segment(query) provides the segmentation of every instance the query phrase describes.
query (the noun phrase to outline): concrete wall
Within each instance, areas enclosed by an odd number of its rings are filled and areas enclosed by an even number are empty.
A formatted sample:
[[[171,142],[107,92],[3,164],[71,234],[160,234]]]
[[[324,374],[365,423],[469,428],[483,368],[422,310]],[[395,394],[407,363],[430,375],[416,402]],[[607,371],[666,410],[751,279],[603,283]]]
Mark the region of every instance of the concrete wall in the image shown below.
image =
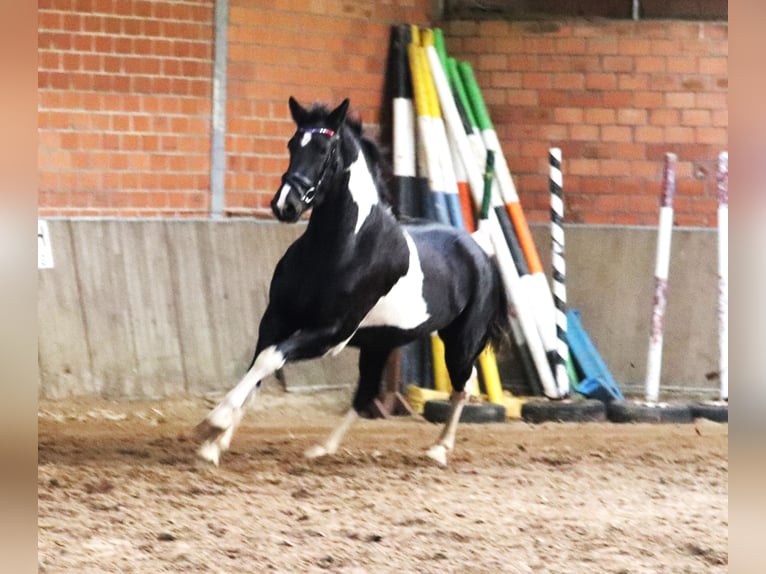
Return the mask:
[[[253,220],[112,220],[52,219],[50,225],[55,269],[38,270],[39,396],[55,399],[81,395],[131,399],[224,392],[238,380],[250,361],[273,267],[287,246],[303,228]],[[652,303],[656,231],[650,228],[572,226],[567,229],[568,288],[570,305],[581,310],[583,323],[624,390],[642,390]],[[689,393],[716,388],[717,342],[715,313],[716,279],[715,233],[709,230],[680,229],[674,232],[662,389]],[[336,358],[287,366],[287,387],[293,390],[351,385],[356,381],[356,351],[348,349]],[[547,227],[532,229],[546,267],[549,241]],[[514,365],[506,360],[503,378],[511,377]]]

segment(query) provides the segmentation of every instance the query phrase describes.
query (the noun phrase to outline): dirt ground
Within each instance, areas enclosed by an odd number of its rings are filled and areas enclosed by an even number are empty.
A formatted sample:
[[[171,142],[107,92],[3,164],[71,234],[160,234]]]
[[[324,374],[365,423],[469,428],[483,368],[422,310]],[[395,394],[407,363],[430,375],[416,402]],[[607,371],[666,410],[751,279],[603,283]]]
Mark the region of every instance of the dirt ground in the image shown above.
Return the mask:
[[[149,403],[41,402],[39,407],[38,526],[39,571],[47,573],[270,572],[417,573],[719,573],[728,572],[728,426],[700,420],[690,425],[618,425],[607,423],[529,425],[519,421],[487,425],[460,425],[456,449],[447,468],[437,467],[421,455],[438,434],[440,428],[416,417],[358,421],[338,455],[307,462],[302,450],[327,436],[346,400],[336,393],[308,396],[272,394],[262,399],[247,415],[218,469],[197,462],[189,432],[213,405],[200,398]]]

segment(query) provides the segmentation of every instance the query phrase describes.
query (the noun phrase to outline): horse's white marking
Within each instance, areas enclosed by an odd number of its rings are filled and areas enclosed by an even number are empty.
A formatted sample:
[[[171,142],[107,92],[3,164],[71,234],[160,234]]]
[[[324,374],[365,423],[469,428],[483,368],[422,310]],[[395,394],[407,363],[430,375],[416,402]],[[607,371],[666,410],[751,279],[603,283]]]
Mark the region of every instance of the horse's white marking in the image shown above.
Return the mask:
[[[308,131],[304,132],[304,133],[300,143],[301,147],[305,147],[311,141],[312,137],[312,133]]]
[[[407,232],[403,232],[409,251],[409,267],[407,273],[398,280],[387,294],[381,297],[375,305],[360,323],[360,327],[385,326],[397,327],[403,329],[412,329],[426,321],[430,316],[423,294],[423,287],[424,277],[415,243]]]
[[[358,210],[354,233],[358,233],[361,227],[371,211],[373,206],[379,202],[378,192],[371,174],[369,170],[363,153],[360,149],[357,158],[349,168],[350,175],[349,179],[348,188],[354,202],[356,203]]]
[[[273,373],[285,363],[284,355],[273,345],[260,352],[253,366],[242,379],[206,417],[207,424],[214,429],[222,431],[213,438],[205,441],[198,451],[200,457],[217,465],[221,452],[228,449],[234,430],[239,423],[241,419],[245,402],[257,385],[260,380]]]
[[[345,340],[331,348],[322,356],[327,357],[329,356],[332,357],[336,356],[346,347],[348,343],[356,332],[355,330],[354,333]]]
[[[351,425],[358,417],[357,413],[352,407],[346,414],[340,423],[323,444],[311,447],[305,451],[304,456],[308,458],[315,458],[336,453],[341,441]]]
[[[452,391],[450,398],[452,409],[449,419],[436,443],[426,451],[426,455],[444,467],[447,462],[447,455],[454,447],[456,431],[461,414],[468,397],[468,391],[458,392]]]
[[[291,189],[291,186],[285,182],[281,188],[278,196],[276,206],[279,210],[283,209],[286,202],[286,199]]]

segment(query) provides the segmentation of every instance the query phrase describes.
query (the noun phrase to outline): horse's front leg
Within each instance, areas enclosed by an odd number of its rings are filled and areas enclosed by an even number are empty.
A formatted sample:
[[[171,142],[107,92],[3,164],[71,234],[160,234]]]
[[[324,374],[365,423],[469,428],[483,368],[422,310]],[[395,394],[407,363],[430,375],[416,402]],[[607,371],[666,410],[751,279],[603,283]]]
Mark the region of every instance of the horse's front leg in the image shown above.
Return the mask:
[[[279,343],[267,346],[258,353],[251,367],[242,379],[207,416],[195,429],[195,433],[203,442],[198,452],[201,457],[217,465],[222,452],[228,449],[234,431],[241,419],[244,405],[248,397],[259,384],[262,379],[270,375],[289,361],[318,357],[347,341],[351,334],[346,335],[336,325],[322,329],[310,329],[297,331]]]
[[[228,450],[234,430],[241,420],[245,403],[249,395],[260,385],[260,381],[284,365],[285,361],[284,355],[275,345],[271,345],[258,354],[252,366],[241,380],[207,416],[195,429],[195,433],[203,442],[198,451],[200,457],[217,465],[223,451]]]

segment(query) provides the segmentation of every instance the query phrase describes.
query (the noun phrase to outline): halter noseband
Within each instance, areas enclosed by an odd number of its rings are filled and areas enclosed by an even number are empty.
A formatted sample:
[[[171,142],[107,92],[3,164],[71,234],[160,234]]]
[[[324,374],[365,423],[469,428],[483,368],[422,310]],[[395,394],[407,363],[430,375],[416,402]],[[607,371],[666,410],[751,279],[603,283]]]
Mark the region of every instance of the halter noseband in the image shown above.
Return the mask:
[[[300,128],[296,131],[303,133],[327,135],[331,141],[331,147],[325,159],[318,178],[315,183],[308,188],[305,192],[301,194],[301,201],[307,208],[313,201],[317,191],[321,185],[325,177],[330,164],[335,155],[337,147],[335,143],[338,139],[336,131],[326,128],[319,127],[317,128]]]

